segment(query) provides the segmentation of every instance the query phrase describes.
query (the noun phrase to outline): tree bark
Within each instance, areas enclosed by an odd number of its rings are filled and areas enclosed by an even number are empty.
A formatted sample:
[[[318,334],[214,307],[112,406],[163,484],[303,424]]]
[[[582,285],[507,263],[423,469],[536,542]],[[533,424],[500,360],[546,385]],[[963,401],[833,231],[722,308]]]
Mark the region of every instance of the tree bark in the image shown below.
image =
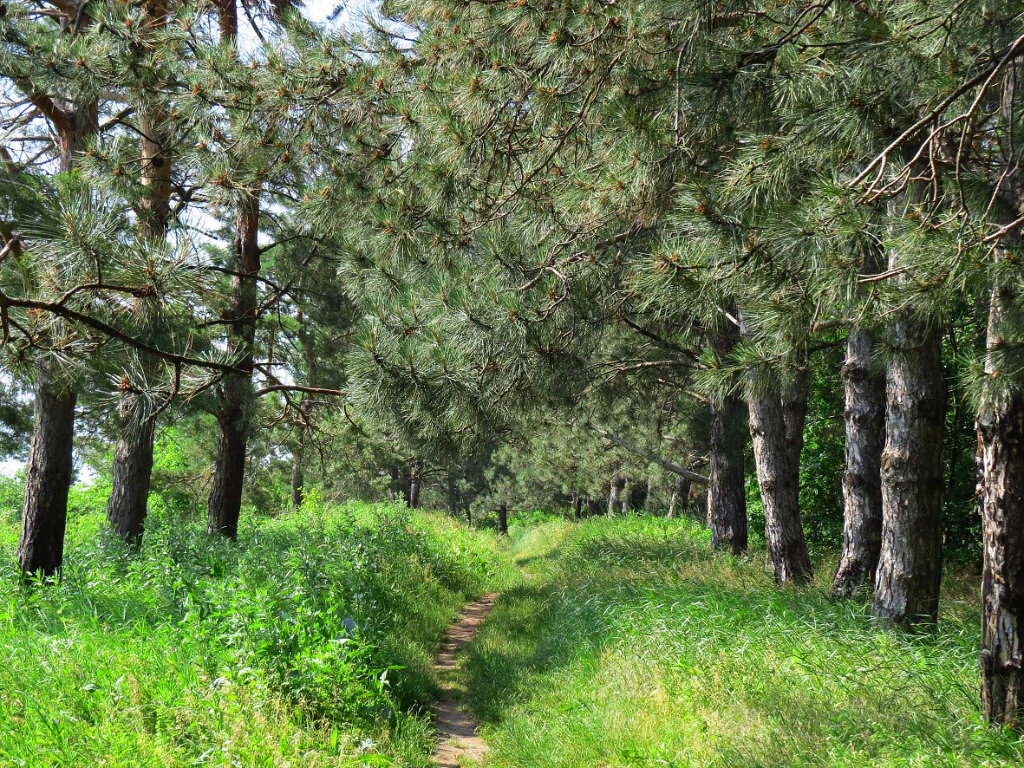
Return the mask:
[[[997,377],[999,372],[1019,366],[1021,349],[1007,338],[1022,319],[1012,309],[1017,292],[1007,286],[997,285],[992,292],[987,335],[984,388],[976,419],[979,454],[979,498],[983,529],[984,559],[982,587],[983,606],[981,663],[982,677],[982,704],[984,715],[993,724],[1021,728],[1024,712],[1024,392],[1020,382]]]
[[[303,448],[300,443],[293,452],[292,461],[292,467],[290,479],[290,497],[292,506],[297,509],[301,507],[304,495]]]
[[[612,476],[608,504],[607,514],[611,516],[615,515],[621,503],[620,497],[625,486],[626,482],[625,478],[619,475],[618,471],[615,471]]]
[[[152,474],[155,422],[136,393],[128,391],[122,394],[119,409],[119,432],[112,469],[112,488],[107,510],[107,525],[118,535],[135,546],[140,542],[143,534]],[[141,182],[145,190],[139,212],[140,234],[144,240],[157,243],[166,238],[170,211],[171,179],[171,159],[167,151],[163,113],[151,108],[140,111]],[[167,22],[167,0],[147,0],[144,6],[148,30],[165,27]],[[155,369],[155,361],[143,358],[143,364],[149,373]]]
[[[73,388],[61,382],[48,370],[40,368],[34,405],[35,428],[26,469],[26,480],[21,532],[17,549],[17,556],[23,578],[35,575],[50,577],[58,573],[62,566],[68,494],[73,474],[73,441],[76,394]]]
[[[582,518],[583,497],[578,492],[574,491],[572,494],[572,501],[574,512],[574,518],[578,523]]]
[[[121,419],[120,432],[114,455],[111,493],[108,502],[106,523],[113,532],[130,544],[139,545],[143,534],[152,472],[155,422],[144,414],[139,414],[130,395],[123,395],[119,410]]]
[[[235,540],[237,536],[246,462],[247,442],[254,405],[252,382],[257,306],[256,278],[260,269],[260,251],[257,241],[260,215],[258,197],[247,194],[239,206],[233,246],[235,266],[232,302],[226,318],[230,321],[228,339],[230,358],[240,373],[227,373],[218,391],[219,407],[217,413],[219,436],[213,484],[209,498],[208,533],[219,533]]]
[[[881,461],[881,482],[883,521],[881,551],[875,581],[874,613],[887,622],[907,626],[923,621],[934,622],[937,618],[941,570],[943,471],[941,456],[946,395],[942,364],[939,328],[909,316],[900,316],[894,321],[890,336],[890,360],[886,376],[886,439]],[[893,257],[889,267],[897,268]]]
[[[497,507],[498,521],[498,533],[503,536],[508,536],[508,530],[507,507],[505,504],[501,504]]]
[[[37,386],[34,407],[34,428],[26,470],[26,485],[17,555],[23,577],[35,574],[50,577],[61,571],[66,525],[68,494],[73,476],[73,443],[76,395],[73,383],[63,381],[46,364],[37,367]],[[57,135],[59,173],[72,173],[78,155],[83,151],[87,139],[96,132],[98,125],[98,111],[96,101],[75,105],[65,111],[47,100],[49,118]]]
[[[713,549],[730,548],[735,555],[746,551],[748,541],[746,500],[745,495],[743,403],[730,394],[717,403],[712,404],[709,432],[709,483],[707,496],[708,522],[711,528]]]
[[[795,450],[788,424],[796,419],[796,414],[788,414],[777,383],[763,389],[751,383],[747,394],[750,426],[759,486],[766,522],[766,537],[775,580],[779,584],[791,582],[806,582],[811,576],[810,563],[800,517],[798,493],[798,465],[794,465],[793,460]]]
[[[843,549],[833,584],[833,596],[848,598],[872,583],[880,556],[882,523],[882,505],[880,463],[885,436],[885,377],[872,371],[871,360],[876,338],[870,331],[855,328],[850,330],[847,341],[846,359],[842,369],[845,397],[845,469],[843,480],[844,514]]]
[[[680,517],[687,513],[691,484],[690,479],[680,476],[676,476],[667,514],[667,517],[672,518]]]

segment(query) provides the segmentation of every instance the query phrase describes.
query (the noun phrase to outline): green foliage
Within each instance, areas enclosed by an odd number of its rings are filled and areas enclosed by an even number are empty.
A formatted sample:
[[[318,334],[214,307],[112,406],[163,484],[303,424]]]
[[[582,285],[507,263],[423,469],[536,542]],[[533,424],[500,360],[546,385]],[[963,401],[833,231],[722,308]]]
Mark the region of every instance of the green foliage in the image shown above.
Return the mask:
[[[933,636],[894,634],[877,627],[863,604],[831,601],[829,568],[809,587],[777,590],[761,566],[762,548],[741,559],[711,553],[707,533],[690,522],[631,518],[588,521],[580,525],[556,522],[518,532],[515,558],[534,577],[504,594],[471,649],[466,668],[471,703],[485,722],[485,735],[492,749],[485,766],[587,767],[674,766],[935,766],[1018,765],[1024,758],[1024,742],[1017,735],[990,729],[982,720],[976,694],[979,683],[976,585],[958,574],[946,580],[943,615]]]
[[[21,588],[9,577],[0,588],[0,648],[6,661],[0,674],[0,761],[7,765],[193,765],[198,764],[425,765],[431,737],[423,708],[434,692],[427,670],[438,638],[461,604],[483,591],[507,585],[515,576],[490,535],[471,532],[452,521],[387,506],[307,504],[302,510],[251,525],[242,544],[211,539],[195,526],[155,508],[141,553],[133,554],[101,531],[104,489],[99,485],[75,491],[65,569],[60,587]],[[12,522],[0,528],[0,557],[11,563],[17,532]]]

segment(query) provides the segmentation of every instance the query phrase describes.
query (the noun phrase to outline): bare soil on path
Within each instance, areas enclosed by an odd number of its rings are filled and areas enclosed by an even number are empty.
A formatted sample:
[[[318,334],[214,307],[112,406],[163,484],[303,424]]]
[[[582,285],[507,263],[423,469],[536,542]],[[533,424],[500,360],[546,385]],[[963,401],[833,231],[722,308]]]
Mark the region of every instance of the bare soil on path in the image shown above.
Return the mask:
[[[441,686],[441,694],[434,707],[435,721],[439,734],[439,741],[432,757],[441,768],[458,768],[483,757],[487,751],[487,745],[477,734],[478,724],[472,717],[457,706],[455,696],[460,689],[455,678],[459,650],[474,637],[479,627],[492,610],[498,594],[491,593],[466,606],[442,639],[441,649],[434,664]]]

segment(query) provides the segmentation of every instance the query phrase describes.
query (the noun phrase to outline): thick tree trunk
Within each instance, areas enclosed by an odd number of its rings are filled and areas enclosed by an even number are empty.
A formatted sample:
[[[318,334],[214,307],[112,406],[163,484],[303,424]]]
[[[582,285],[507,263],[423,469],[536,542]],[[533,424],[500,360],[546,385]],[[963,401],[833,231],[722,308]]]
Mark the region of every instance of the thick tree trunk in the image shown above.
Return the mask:
[[[239,373],[226,374],[219,390],[219,408],[217,414],[219,437],[213,484],[209,498],[208,533],[219,533],[235,540],[237,536],[246,461],[247,442],[254,405],[252,383],[257,305],[256,278],[260,269],[260,250],[257,242],[260,218],[258,197],[248,195],[240,205],[233,244],[236,274],[233,280],[232,305],[228,313],[230,359]]]
[[[790,424],[799,418],[784,405],[778,386],[763,388],[751,385],[747,394],[750,426],[759,485],[766,523],[766,536],[774,577],[777,583],[804,582],[811,577],[811,568],[799,512],[799,468],[792,463],[795,452]],[[786,403],[792,409],[793,403],[791,397]]]
[[[942,363],[939,327],[922,324],[917,318],[904,316],[894,321],[890,342],[890,360],[886,376],[886,439],[881,461],[881,479],[883,522],[881,551],[875,581],[874,613],[889,623],[908,625],[937,618],[941,569],[943,470],[941,457],[946,394]]]
[[[507,506],[504,504],[500,504],[497,509],[498,521],[498,530],[500,535],[504,536],[508,536],[508,529]]]
[[[35,427],[26,468],[26,481],[21,532],[17,549],[17,556],[23,576],[40,575],[48,578],[59,572],[62,564],[67,511],[67,500],[73,472],[72,456],[76,395],[73,388],[66,386],[45,369],[40,369],[34,406]]]
[[[38,574],[48,578],[58,573],[62,564],[67,512],[67,499],[73,475],[73,442],[76,395],[73,383],[61,381],[45,364],[37,367],[37,386],[34,407],[34,426],[26,472],[26,485],[17,555],[23,576]],[[98,104],[94,101],[65,111],[54,108],[50,118],[58,138],[58,172],[72,173],[78,155],[83,151],[86,140],[96,132],[98,124]]]
[[[1015,297],[1011,289],[1000,286],[993,290],[988,324],[985,387],[976,420],[979,452],[979,496],[983,527],[984,559],[982,595],[983,605],[981,666],[982,674],[982,705],[985,716],[992,724],[1019,727],[1024,723],[1024,395],[1019,382],[1008,382],[996,375],[1014,364],[1006,359],[1009,354],[1019,361],[1020,349],[1010,352],[1008,336],[1014,330],[1009,317]]]
[[[709,446],[710,480],[707,497],[707,515],[712,534],[712,546],[716,549],[730,548],[734,554],[739,554],[746,550],[748,541],[744,462],[745,434],[743,420],[743,403],[731,395],[712,405],[709,429]]]
[[[833,586],[833,595],[848,598],[873,582],[881,548],[882,508],[880,464],[884,442],[885,394],[885,377],[872,371],[871,361],[875,340],[873,334],[866,330],[854,328],[848,334],[846,359],[842,369],[845,397],[845,469],[843,480],[844,514],[843,549]]]
[[[112,485],[107,510],[107,524],[112,531],[127,542],[136,545],[140,542],[143,534],[152,471],[155,424],[154,420],[138,413],[138,409],[131,403],[132,396],[124,394],[119,411],[121,419],[120,434],[115,450],[112,472]]]

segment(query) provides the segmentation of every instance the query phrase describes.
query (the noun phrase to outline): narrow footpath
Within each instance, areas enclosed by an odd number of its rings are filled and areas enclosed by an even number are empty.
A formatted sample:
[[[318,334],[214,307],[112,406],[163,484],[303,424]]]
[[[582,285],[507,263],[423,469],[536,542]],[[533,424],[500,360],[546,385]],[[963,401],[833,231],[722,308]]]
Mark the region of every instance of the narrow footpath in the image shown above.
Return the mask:
[[[472,717],[457,706],[455,699],[459,686],[455,678],[458,655],[463,646],[471,640],[491,611],[497,598],[498,593],[486,594],[479,600],[466,606],[442,639],[441,648],[434,665],[441,688],[441,694],[434,707],[436,727],[439,733],[439,741],[432,757],[441,768],[455,768],[480,759],[487,753],[487,744],[476,734],[479,724]]]

